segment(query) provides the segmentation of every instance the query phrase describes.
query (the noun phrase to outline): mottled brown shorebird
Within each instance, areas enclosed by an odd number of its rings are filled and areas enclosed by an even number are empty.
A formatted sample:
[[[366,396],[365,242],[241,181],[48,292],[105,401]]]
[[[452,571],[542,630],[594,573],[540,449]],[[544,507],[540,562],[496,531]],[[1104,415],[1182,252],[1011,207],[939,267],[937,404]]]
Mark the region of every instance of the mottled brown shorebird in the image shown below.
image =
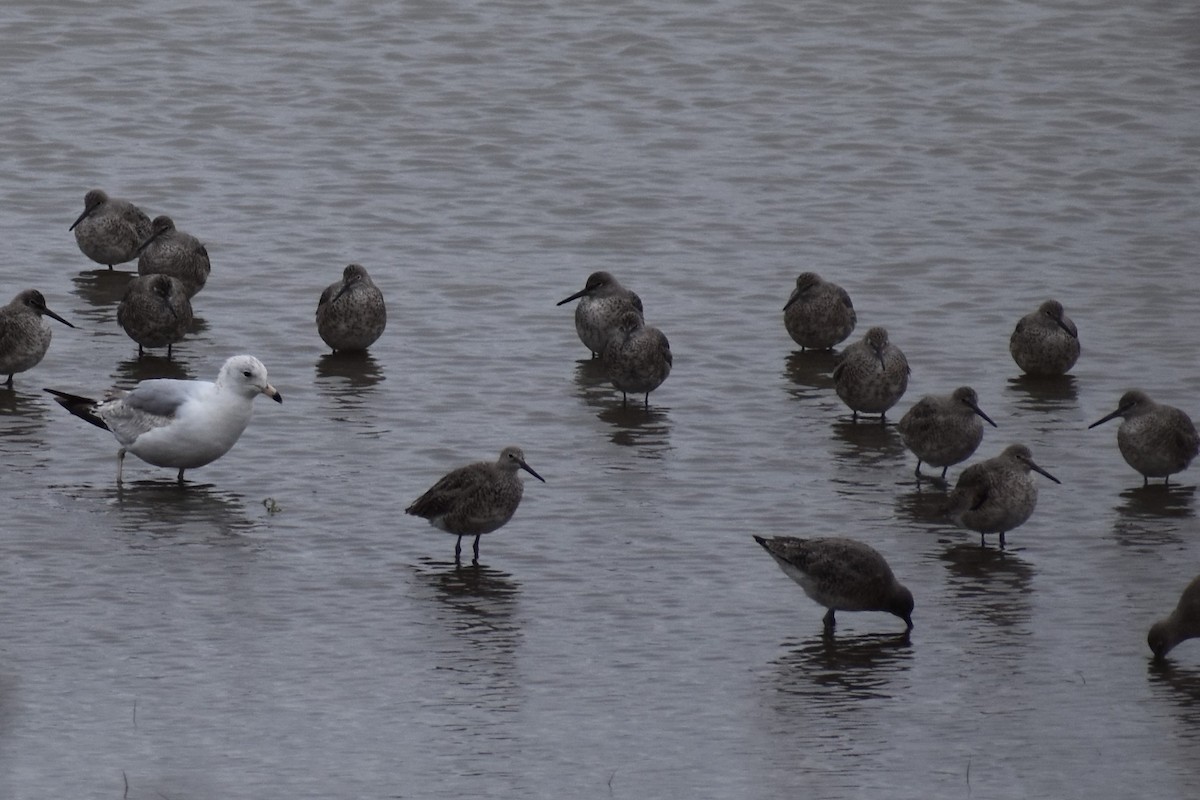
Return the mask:
[[[209,255],[204,245],[195,237],[177,229],[172,219],[164,215],[153,219],[151,234],[137,247],[139,275],[166,274],[176,278],[183,284],[190,299],[203,288],[210,274],[211,266]]]
[[[502,450],[497,462],[477,462],[456,469],[445,475],[406,509],[405,513],[427,519],[434,527],[458,537],[455,548],[456,563],[461,559],[461,541],[463,536],[474,536],[473,557],[478,561],[480,536],[497,530],[512,518],[523,496],[523,483],[516,473],[522,469],[544,483],[543,478],[527,464],[521,448],[510,446]]]
[[[139,359],[143,354],[143,348],[167,347],[167,358],[171,359],[173,344],[181,341],[191,328],[193,321],[193,310],[183,283],[172,277],[162,273],[136,277],[129,283],[124,295],[117,308],[117,321],[131,339],[137,343]]]
[[[1034,376],[1061,376],[1071,369],[1080,354],[1080,347],[1077,328],[1070,318],[1065,315],[1062,304],[1055,300],[1047,300],[1040,305],[1038,309],[1019,320],[1010,338],[1010,353],[1019,367],[1027,374]]]
[[[1154,623],[1149,631],[1147,640],[1156,660],[1162,660],[1170,650],[1183,641],[1192,638],[1200,637],[1200,575],[1192,580],[1184,590],[1175,609],[1165,618]]]
[[[849,294],[837,284],[824,280],[814,272],[804,272],[798,276],[795,287],[783,309],[785,326],[792,339],[803,349],[828,349],[846,339],[855,328],[857,317]]]
[[[1056,483],[1060,481],[1033,461],[1030,449],[1026,445],[1012,444],[999,455],[969,466],[961,474],[947,501],[946,513],[957,525],[980,533],[983,546],[985,533],[999,533],[1000,548],[1005,547],[1005,533],[1028,521],[1036,506],[1039,489],[1029,473],[1034,470]]]
[[[848,346],[838,355],[832,375],[838,395],[852,411],[854,421],[860,413],[878,413],[882,423],[885,414],[902,396],[906,390],[910,368],[902,351],[890,342],[885,327],[872,327],[863,339]]]
[[[755,540],[773,557],[785,574],[797,582],[811,599],[828,609],[823,619],[825,635],[831,635],[835,627],[835,611],[881,611],[890,613],[904,620],[909,630],[914,626],[910,618],[915,604],[911,592],[897,581],[884,557],[868,545],[852,539],[839,537],[807,539],[785,536],[766,538],[754,535]]]
[[[610,331],[616,324],[621,314],[632,307],[640,317],[643,313],[643,305],[637,294],[621,285],[614,276],[604,271],[598,271],[589,275],[584,288],[560,301],[556,305],[560,306],[576,299],[580,300],[575,310],[575,325],[579,338],[590,350],[594,359],[602,355]]]
[[[110,431],[118,441],[117,484],[122,483],[124,458],[127,452],[152,465],[178,469],[177,482],[184,483],[184,470],[205,466],[231,450],[252,417],[253,400],[262,393],[281,403],[283,397],[268,383],[266,367],[251,355],[238,355],[225,360],[215,382],[197,380],[153,379],[142,381],[131,390],[109,390],[102,401],[50,389],[46,389],[70,413],[100,428]]]
[[[623,405],[627,405],[627,393],[645,393],[645,407],[648,407],[648,395],[665,381],[671,371],[673,359],[667,338],[658,328],[644,324],[641,314],[632,308],[627,308],[617,320],[603,349],[602,358],[606,373],[615,388],[623,392]]]
[[[323,341],[335,352],[365,350],[379,338],[386,326],[386,309],[382,292],[376,287],[365,268],[358,264],[351,264],[344,268],[342,279],[329,285],[321,294],[316,312],[316,323],[318,332]]]
[[[994,421],[979,408],[977,394],[972,387],[958,387],[951,395],[926,395],[904,414],[897,426],[905,444],[918,459],[916,474],[918,478],[923,477],[920,468],[923,462],[935,467],[942,467],[941,480],[945,479],[948,466],[960,463],[968,458],[976,451],[983,437],[982,419],[996,428]]]
[[[1173,406],[1155,403],[1144,391],[1134,389],[1123,394],[1116,410],[1089,425],[1089,430],[1118,416],[1123,418],[1117,433],[1119,450],[1128,464],[1143,475],[1145,487],[1151,477],[1164,477],[1164,483],[1169,483],[1169,476],[1184,471],[1200,450],[1200,439],[1190,417],[1183,411]]]
[[[40,363],[48,349],[52,338],[52,330],[42,317],[48,316],[70,327],[76,327],[49,309],[42,294],[38,290],[30,289],[21,292],[8,304],[0,308],[0,374],[7,374],[6,388],[13,386],[13,374],[26,371]]]
[[[113,265],[130,261],[136,256],[138,247],[151,233],[152,226],[150,218],[134,204],[124,200],[110,197],[101,189],[94,189],[87,192],[84,199],[84,210],[70,227],[82,253],[90,259],[112,269]]]

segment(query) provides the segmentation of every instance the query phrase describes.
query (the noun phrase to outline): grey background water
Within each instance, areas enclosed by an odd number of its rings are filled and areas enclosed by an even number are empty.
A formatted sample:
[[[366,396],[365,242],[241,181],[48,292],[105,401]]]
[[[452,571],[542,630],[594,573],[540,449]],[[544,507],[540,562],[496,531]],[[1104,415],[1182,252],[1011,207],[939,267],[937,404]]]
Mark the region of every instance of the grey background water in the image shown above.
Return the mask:
[[[1058,797],[1188,796],[1200,787],[1200,646],[1181,645],[1167,670],[1151,667],[1144,634],[1200,567],[1194,470],[1169,490],[1145,489],[1115,448],[1115,424],[1086,431],[1132,385],[1196,414],[1200,14],[1193,3],[580,2],[130,2],[51,4],[14,0],[0,8],[0,300],[32,285],[80,329],[57,327],[47,359],[0,396],[3,532],[0,589],[0,792],[6,797]],[[853,425],[828,384],[828,358],[798,358],[779,313],[797,273],[810,268],[848,288],[865,328],[882,323],[912,362],[912,383],[893,420],[920,395],[970,383],[1001,429],[988,431],[979,457],[1021,440],[1058,478],[1003,554],[938,519],[939,491],[913,483],[913,463],[892,427]],[[211,379],[227,355],[259,355],[286,402],[263,403],[236,449],[176,489],[171,472],[129,460],[123,493],[114,487],[115,442],[56,407],[42,386],[86,393],[160,374]],[[202,323],[172,361],[144,359],[114,321],[122,282],[84,259],[67,230],[92,186],[132,200],[206,241],[215,271],[194,305]],[[821,640],[820,610],[755,545],[750,534],[854,535],[882,550],[918,599],[911,642],[888,615],[843,615],[835,644]],[[575,336],[570,309],[554,305],[604,268],[635,289],[674,347],[675,369],[646,412],[622,411]],[[451,540],[401,510],[450,466],[494,456],[516,442],[548,483],[530,485],[515,520],[482,543],[482,566],[455,570]],[[364,362],[328,358],[312,324],[317,295],[351,260],[366,265],[389,300],[390,326]],[[1084,353],[1070,380],[1051,389],[1019,381],[1006,344],[1014,321],[1053,295],[1080,326]]]

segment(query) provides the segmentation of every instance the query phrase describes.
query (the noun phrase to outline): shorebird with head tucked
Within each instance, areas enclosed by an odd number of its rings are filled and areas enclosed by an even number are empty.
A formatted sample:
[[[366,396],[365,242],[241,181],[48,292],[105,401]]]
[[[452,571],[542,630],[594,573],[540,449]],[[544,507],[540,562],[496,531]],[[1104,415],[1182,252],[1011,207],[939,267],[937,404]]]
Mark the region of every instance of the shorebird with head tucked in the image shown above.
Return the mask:
[[[190,329],[193,322],[193,311],[183,284],[173,277],[161,273],[136,277],[129,283],[125,293],[117,308],[117,321],[125,331],[138,345],[139,359],[143,354],[143,348],[167,347],[167,358],[171,359],[173,344],[183,339]]]
[[[589,275],[584,288],[555,304],[560,306],[576,299],[580,300],[575,311],[575,325],[579,338],[591,351],[593,358],[601,356],[610,331],[624,312],[631,308],[641,317],[643,313],[643,305],[637,294],[621,285],[614,276],[604,271],[598,271]]]
[[[139,275],[166,274],[179,280],[184,285],[188,298],[192,297],[204,287],[211,271],[210,259],[206,248],[196,237],[176,229],[175,224],[169,216],[162,215],[153,219],[151,233],[138,247],[136,252],[139,257],[138,268]]]
[[[831,635],[835,627],[835,611],[881,611],[890,613],[904,620],[909,630],[914,626],[910,618],[915,604],[911,592],[898,582],[884,557],[868,545],[852,539],[839,537],[807,539],[785,536],[766,538],[754,535],[755,540],[773,557],[784,573],[798,583],[809,597],[828,610],[823,619],[825,635]]]
[[[885,414],[902,396],[906,390],[910,369],[904,353],[889,341],[887,329],[873,326],[866,334],[863,339],[848,346],[839,354],[832,374],[837,394],[853,412],[854,421],[860,413],[878,413],[882,423]]]
[[[521,448],[510,446],[503,449],[497,462],[476,462],[456,469],[446,474],[406,509],[405,513],[427,519],[435,528],[457,536],[455,558],[456,564],[461,558],[461,541],[463,536],[474,536],[473,558],[478,561],[480,537],[501,527],[512,518],[523,496],[523,483],[516,472],[523,469],[540,481],[546,481],[527,464]]]
[[[323,341],[335,351],[364,351],[379,338],[386,326],[386,309],[382,293],[374,284],[365,268],[357,264],[351,264],[344,268],[342,279],[329,285],[321,294],[316,312],[316,321],[318,332]]]
[[[1164,483],[1169,483],[1169,476],[1184,471],[1200,450],[1200,437],[1189,415],[1176,407],[1155,403],[1144,391],[1134,389],[1126,392],[1120,399],[1117,409],[1090,425],[1089,430],[1119,416],[1123,418],[1117,433],[1118,447],[1126,462],[1143,476],[1145,487],[1150,477],[1164,477]]]
[[[947,467],[962,462],[973,454],[982,440],[984,430],[981,419],[996,427],[994,421],[978,407],[978,396],[973,388],[964,386],[945,396],[927,395],[910,408],[900,420],[897,427],[907,447],[918,459],[916,474],[918,478],[923,477],[920,468],[923,462],[935,467],[942,467],[941,480],[945,479]]]
[[[648,409],[648,395],[662,384],[669,375],[673,364],[673,358],[667,338],[658,328],[644,324],[640,313],[628,307],[618,318],[603,349],[602,360],[607,375],[615,388],[623,392],[623,405],[627,405],[627,393],[644,393],[646,405]]]
[[[980,533],[982,546],[985,534],[998,532],[1000,548],[1005,548],[1005,534],[1028,520],[1036,507],[1038,495],[1037,485],[1029,473],[1034,470],[1057,484],[1059,480],[1034,462],[1029,448],[1021,444],[1012,444],[999,455],[969,466],[961,474],[947,500],[946,513],[957,525]]]
[[[12,387],[14,374],[26,371],[40,363],[48,349],[52,338],[52,330],[42,317],[48,316],[72,328],[76,327],[48,308],[43,295],[38,290],[30,289],[21,292],[8,304],[0,308],[0,375],[7,374],[8,378],[4,386]]]
[[[124,200],[110,197],[102,190],[94,189],[87,192],[84,199],[85,209],[70,227],[82,253],[90,259],[112,269],[113,265],[130,261],[136,256],[138,247],[151,233],[151,219],[134,204]]]
[[[846,339],[854,329],[857,321],[856,313],[848,293],[838,285],[824,280],[814,272],[804,272],[798,276],[795,287],[783,309],[785,326],[792,339],[804,349],[828,349]]]
[[[1019,367],[1027,374],[1034,376],[1060,376],[1070,370],[1080,354],[1080,347],[1077,328],[1071,319],[1065,315],[1062,304],[1055,300],[1047,300],[1040,305],[1038,309],[1019,320],[1010,338],[1010,353]]]

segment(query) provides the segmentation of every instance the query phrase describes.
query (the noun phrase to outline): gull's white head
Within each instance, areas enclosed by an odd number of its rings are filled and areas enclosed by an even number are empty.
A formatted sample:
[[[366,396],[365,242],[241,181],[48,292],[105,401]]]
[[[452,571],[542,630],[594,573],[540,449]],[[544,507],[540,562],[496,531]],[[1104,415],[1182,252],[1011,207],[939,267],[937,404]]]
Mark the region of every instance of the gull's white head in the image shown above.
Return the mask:
[[[238,355],[228,359],[222,367],[216,381],[218,388],[225,388],[239,392],[252,399],[256,394],[264,394],[281,403],[282,398],[279,392],[268,382],[266,367],[256,357],[249,355]]]

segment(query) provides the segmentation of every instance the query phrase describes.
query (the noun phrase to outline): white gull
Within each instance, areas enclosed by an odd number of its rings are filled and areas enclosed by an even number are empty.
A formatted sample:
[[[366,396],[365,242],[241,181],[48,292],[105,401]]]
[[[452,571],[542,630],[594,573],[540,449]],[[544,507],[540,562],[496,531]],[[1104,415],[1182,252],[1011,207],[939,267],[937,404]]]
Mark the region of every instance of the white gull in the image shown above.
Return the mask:
[[[224,363],[215,382],[193,380],[155,379],[142,381],[131,391],[109,390],[102,402],[46,388],[68,411],[94,425],[111,431],[119,443],[117,481],[121,484],[123,461],[126,451],[153,465],[179,469],[178,480],[182,484],[184,470],[205,466],[228,452],[246,428],[252,413],[252,402],[257,395],[264,394],[281,403],[281,394],[267,382],[267,369],[256,357],[238,354]]]

